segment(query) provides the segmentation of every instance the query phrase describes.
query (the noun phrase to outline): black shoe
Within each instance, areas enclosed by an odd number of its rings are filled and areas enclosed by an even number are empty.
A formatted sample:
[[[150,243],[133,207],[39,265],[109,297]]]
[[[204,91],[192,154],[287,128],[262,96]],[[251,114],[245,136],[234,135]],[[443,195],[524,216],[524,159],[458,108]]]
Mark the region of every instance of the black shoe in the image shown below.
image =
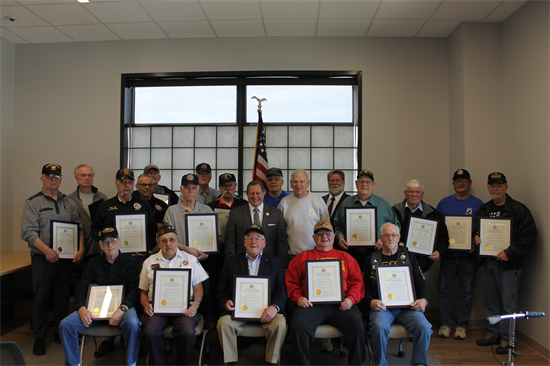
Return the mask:
[[[508,353],[508,343],[503,341],[501,341],[499,347],[496,348],[495,353],[499,354],[500,355],[507,355]]]
[[[37,338],[34,343],[33,350],[33,354],[39,356],[44,355],[46,354],[46,350],[45,341],[43,338]]]
[[[58,333],[56,333],[54,337],[54,343],[58,343],[58,344],[62,343],[60,337]]]
[[[104,356],[106,356],[111,353],[115,346],[115,342],[110,340],[108,341],[103,341],[100,345],[97,352],[97,358]]]
[[[482,339],[477,340],[476,343],[479,346],[488,346],[498,344],[500,344],[500,338],[495,338],[491,336],[487,336]]]

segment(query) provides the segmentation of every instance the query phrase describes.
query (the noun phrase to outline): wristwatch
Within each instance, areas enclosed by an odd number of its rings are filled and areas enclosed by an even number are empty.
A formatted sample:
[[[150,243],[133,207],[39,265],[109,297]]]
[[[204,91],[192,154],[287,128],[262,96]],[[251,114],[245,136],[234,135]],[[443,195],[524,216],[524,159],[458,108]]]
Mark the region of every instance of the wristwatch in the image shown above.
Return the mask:
[[[128,307],[124,305],[122,305],[118,308],[124,313],[126,313],[126,312],[128,309]]]

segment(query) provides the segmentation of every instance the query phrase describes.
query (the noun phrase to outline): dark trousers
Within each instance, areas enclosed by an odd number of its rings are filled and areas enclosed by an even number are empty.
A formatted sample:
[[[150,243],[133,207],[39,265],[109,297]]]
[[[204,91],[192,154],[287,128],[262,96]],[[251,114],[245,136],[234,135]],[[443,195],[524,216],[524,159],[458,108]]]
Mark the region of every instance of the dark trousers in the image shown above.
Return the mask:
[[[61,259],[54,263],[48,262],[44,255],[35,254],[31,256],[31,261],[33,292],[34,299],[32,317],[35,338],[45,338],[47,330],[47,320],[50,302],[52,294],[54,299],[55,332],[57,333],[59,325],[62,319],[68,315],[70,291],[71,279],[73,268],[73,263],[71,259]]]
[[[154,315],[151,317],[144,313],[141,315],[140,320],[143,324],[142,329],[142,343],[150,353],[153,365],[168,365],[163,337],[165,329],[170,323],[173,327],[172,334],[175,340],[177,352],[176,365],[189,365],[190,354],[194,346],[195,340],[195,328],[201,318],[198,314],[193,317],[179,316],[170,316]]]
[[[355,305],[349,311],[343,311],[338,309],[340,305],[326,305],[314,304],[314,307],[304,308],[297,308],[293,315],[290,330],[292,338],[294,360],[295,364],[310,365],[310,360],[309,347],[314,339],[316,329],[319,325],[326,324],[333,326],[343,333],[346,340],[347,347],[349,352],[348,365],[360,365],[366,360],[365,336],[365,332],[360,312]]]

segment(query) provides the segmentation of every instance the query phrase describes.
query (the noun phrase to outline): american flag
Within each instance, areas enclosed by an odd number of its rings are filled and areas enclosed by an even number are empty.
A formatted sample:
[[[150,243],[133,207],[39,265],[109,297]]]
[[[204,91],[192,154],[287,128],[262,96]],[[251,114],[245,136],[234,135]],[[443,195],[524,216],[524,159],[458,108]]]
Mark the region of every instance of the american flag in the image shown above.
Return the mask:
[[[257,136],[255,150],[255,154],[253,172],[252,180],[255,180],[261,182],[267,190],[266,183],[266,176],[265,174],[268,169],[268,161],[266,149],[266,140],[265,129],[263,123],[262,114],[261,110],[258,110],[258,116]]]

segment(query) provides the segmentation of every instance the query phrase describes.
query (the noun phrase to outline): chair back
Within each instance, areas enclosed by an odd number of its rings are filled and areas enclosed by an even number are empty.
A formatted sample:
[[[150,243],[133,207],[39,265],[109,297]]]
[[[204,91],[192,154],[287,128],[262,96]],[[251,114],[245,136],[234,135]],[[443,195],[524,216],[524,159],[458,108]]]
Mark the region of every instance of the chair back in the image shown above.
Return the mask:
[[[19,346],[14,342],[0,342],[0,365],[27,365],[25,358]]]

